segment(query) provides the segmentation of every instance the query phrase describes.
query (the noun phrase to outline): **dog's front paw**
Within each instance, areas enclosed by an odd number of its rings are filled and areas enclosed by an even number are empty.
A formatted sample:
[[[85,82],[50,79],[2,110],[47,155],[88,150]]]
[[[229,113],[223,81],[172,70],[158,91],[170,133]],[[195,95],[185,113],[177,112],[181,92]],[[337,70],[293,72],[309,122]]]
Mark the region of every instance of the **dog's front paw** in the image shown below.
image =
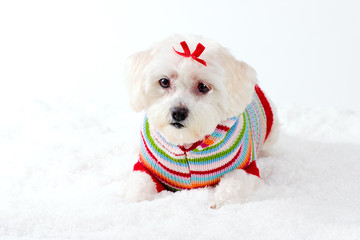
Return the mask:
[[[245,199],[258,189],[263,183],[261,179],[256,176],[247,173],[243,170],[237,169],[227,174],[223,177],[218,185],[215,189],[213,200],[211,206],[212,209],[218,208],[225,204],[232,203],[241,203],[245,201]]]
[[[127,180],[124,198],[126,201],[137,202],[154,199],[153,198],[157,192],[156,185],[150,176],[146,173],[139,171],[135,171],[133,172],[132,172]]]

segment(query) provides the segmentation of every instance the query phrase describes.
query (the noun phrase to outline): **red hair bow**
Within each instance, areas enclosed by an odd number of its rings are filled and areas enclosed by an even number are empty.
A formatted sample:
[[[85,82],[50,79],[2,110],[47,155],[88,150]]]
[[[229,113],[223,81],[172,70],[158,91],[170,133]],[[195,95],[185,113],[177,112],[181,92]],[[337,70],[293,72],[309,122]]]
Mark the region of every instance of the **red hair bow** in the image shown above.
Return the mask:
[[[173,46],[174,51],[178,54],[184,57],[191,57],[198,62],[204,65],[205,66],[207,66],[205,61],[201,59],[198,58],[202,53],[205,49],[205,47],[200,43],[199,42],[194,52],[192,53],[191,53],[189,48],[186,42],[184,41],[180,42],[180,43],[184,51],[184,53],[178,52]]]

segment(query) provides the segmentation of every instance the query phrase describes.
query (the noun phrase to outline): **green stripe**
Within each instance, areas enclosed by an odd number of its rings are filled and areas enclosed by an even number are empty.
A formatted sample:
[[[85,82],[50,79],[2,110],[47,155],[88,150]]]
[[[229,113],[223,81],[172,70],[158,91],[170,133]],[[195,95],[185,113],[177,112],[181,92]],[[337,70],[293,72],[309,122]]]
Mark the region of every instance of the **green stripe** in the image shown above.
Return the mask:
[[[230,130],[228,131],[227,132],[223,140],[223,141],[220,141],[214,145],[208,147],[207,146],[204,150],[208,151],[206,150],[211,150],[217,147],[221,144],[222,144],[225,139],[228,137]],[[192,151],[197,153],[198,152],[204,151],[203,150],[195,149]],[[244,112],[242,115],[243,115],[243,120],[245,117]],[[244,127],[244,124],[243,125]]]
[[[165,183],[167,182],[162,182],[165,186],[165,187],[168,191],[175,192],[183,190],[184,189],[174,187],[167,184]],[[190,183],[189,186],[190,188]]]
[[[240,134],[236,140],[233,145],[224,151],[218,152],[218,153],[207,157],[199,158],[187,159],[196,162],[205,162],[214,159],[218,158],[227,154],[231,152],[236,148],[240,141],[242,139],[245,132],[247,119],[249,118],[248,113],[246,108],[242,116],[244,117],[243,126],[242,130]],[[221,142],[222,143],[226,138]]]
[[[170,160],[178,163],[187,164],[187,161],[184,159],[176,159],[172,157],[161,149],[161,148],[156,145],[150,133],[148,120],[146,118],[145,129],[145,133],[146,137],[145,142],[145,145],[147,141],[146,140],[148,140],[151,145],[156,151],[162,155],[163,155]],[[147,152],[146,154],[148,154]],[[150,149],[150,146],[149,147]]]

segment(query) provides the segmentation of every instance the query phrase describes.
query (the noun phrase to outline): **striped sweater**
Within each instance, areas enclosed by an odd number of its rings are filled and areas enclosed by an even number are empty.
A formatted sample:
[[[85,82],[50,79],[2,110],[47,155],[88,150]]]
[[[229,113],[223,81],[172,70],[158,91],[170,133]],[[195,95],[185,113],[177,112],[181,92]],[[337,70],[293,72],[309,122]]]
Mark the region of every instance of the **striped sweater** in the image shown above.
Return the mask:
[[[212,134],[208,135],[202,140],[193,144],[190,148],[186,149],[182,146],[177,146],[168,142],[155,130],[150,127],[147,118],[145,117],[141,131],[141,145],[139,157],[139,161],[134,165],[134,170],[140,170],[148,173],[156,183],[158,192],[165,189],[174,191],[184,189],[189,189],[203,187],[213,185],[218,183],[223,175],[235,169],[242,169],[259,177],[259,173],[255,162],[258,151],[270,132],[272,126],[273,118],[272,112],[269,103],[260,88],[256,84],[254,95],[252,101],[240,115],[230,118],[220,123]]]

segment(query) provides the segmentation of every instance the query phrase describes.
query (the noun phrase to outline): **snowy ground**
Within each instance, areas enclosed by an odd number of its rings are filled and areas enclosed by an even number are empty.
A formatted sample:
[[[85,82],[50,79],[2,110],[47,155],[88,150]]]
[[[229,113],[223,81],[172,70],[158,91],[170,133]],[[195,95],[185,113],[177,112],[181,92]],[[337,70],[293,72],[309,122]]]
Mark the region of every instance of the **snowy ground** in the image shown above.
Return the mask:
[[[67,99],[48,101],[25,99],[16,106],[12,105],[5,109],[6,115],[0,121],[0,239],[338,239],[360,239],[360,115],[349,111],[330,109],[306,109],[294,106],[278,107],[282,126],[280,140],[273,152],[257,161],[266,186],[244,203],[228,205],[216,210],[209,208],[213,190],[205,189],[162,194],[152,201],[137,203],[127,203],[123,201],[124,182],[136,159],[140,114],[134,114],[125,106],[118,103],[102,103],[86,99],[75,101]]]

